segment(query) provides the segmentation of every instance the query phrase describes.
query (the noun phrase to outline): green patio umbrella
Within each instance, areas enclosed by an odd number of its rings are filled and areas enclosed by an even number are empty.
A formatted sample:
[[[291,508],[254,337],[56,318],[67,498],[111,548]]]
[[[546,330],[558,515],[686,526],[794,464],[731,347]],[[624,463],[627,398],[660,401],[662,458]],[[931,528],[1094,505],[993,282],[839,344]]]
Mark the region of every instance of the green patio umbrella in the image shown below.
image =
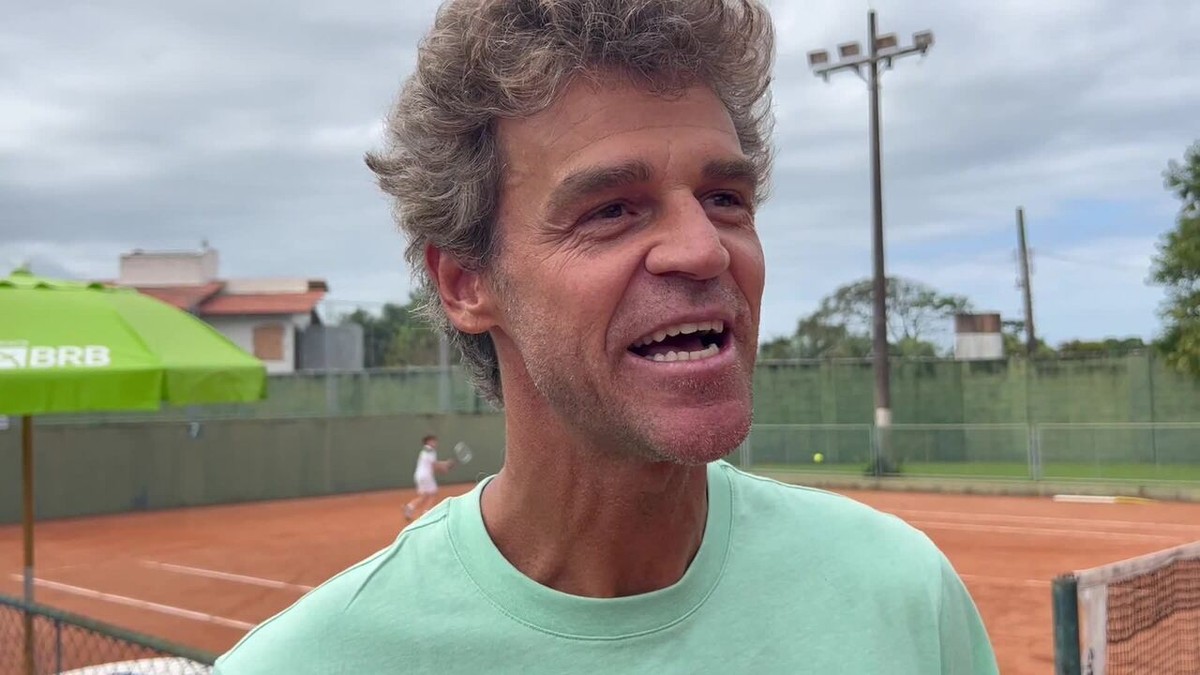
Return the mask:
[[[201,320],[136,290],[41,278],[21,269],[0,280],[0,414],[22,416],[24,564],[25,600],[33,601],[33,497],[32,416],[50,413],[155,410],[165,404],[184,405],[247,402],[265,399],[266,379],[265,366]]]

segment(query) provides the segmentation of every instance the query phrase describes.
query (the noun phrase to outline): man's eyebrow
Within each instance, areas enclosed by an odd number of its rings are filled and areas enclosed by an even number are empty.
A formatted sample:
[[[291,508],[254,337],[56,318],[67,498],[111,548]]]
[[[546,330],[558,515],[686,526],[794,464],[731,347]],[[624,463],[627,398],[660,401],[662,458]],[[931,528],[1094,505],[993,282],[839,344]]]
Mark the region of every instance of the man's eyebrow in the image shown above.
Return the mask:
[[[617,165],[589,167],[578,170],[568,175],[554,188],[547,202],[547,212],[551,214],[560,213],[568,209],[576,202],[590,195],[607,190],[650,181],[653,173],[651,167],[644,162],[636,160]]]
[[[731,180],[745,182],[753,189],[757,189],[760,179],[758,170],[752,162],[743,158],[721,159],[711,161],[704,166],[702,173],[705,180],[714,181]]]

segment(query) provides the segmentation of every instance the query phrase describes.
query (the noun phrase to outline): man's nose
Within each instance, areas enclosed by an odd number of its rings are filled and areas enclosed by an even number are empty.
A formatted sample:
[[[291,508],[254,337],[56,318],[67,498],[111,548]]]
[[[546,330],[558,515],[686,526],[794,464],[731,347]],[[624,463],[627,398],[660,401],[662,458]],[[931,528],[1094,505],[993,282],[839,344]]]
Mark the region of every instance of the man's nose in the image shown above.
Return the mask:
[[[719,276],[729,268],[730,254],[721,238],[719,229],[711,220],[699,200],[690,194],[676,199],[669,205],[660,221],[655,224],[656,240],[646,259],[646,269],[654,275],[676,275],[699,280],[706,280]]]

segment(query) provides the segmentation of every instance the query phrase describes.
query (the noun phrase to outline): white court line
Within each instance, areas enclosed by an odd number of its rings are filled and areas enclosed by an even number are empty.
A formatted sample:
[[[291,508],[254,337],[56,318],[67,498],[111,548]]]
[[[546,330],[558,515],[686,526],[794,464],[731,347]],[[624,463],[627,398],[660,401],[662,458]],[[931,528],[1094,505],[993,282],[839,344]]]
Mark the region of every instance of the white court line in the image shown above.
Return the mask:
[[[909,524],[920,529],[960,530],[978,532],[1006,532],[1020,534],[1074,538],[1110,539],[1127,541],[1134,540],[1158,541],[1180,544],[1180,536],[1159,535],[1138,533],[1121,533],[1094,531],[1026,527],[957,522],[944,522],[911,520]]]
[[[114,594],[100,592],[94,590],[52,581],[40,578],[34,578],[35,585],[59,591],[147,610],[155,611],[165,614],[214,624],[236,629],[249,630],[253,628],[254,624],[209,614],[175,607]],[[11,574],[11,579],[19,581],[24,578],[18,574]]]
[[[943,519],[968,521],[987,520],[1007,521],[1017,523],[1075,526],[1108,526],[1120,528],[1128,527],[1132,529],[1174,531],[1200,535],[1200,526],[1177,523],[1165,523],[1130,521],[1019,515],[1011,514],[959,512],[902,509],[880,509],[902,517],[927,517]]]
[[[208,569],[148,560],[143,560],[140,564],[150,568],[159,569],[198,576],[255,585],[269,588],[293,590],[301,592],[307,592],[313,590],[313,586],[292,583],[266,578],[231,573]]]
[[[1015,585],[1041,588],[1050,586],[1051,582],[1046,580],[983,576],[979,575],[960,574],[959,576],[965,581],[969,583],[976,583],[994,585]]]

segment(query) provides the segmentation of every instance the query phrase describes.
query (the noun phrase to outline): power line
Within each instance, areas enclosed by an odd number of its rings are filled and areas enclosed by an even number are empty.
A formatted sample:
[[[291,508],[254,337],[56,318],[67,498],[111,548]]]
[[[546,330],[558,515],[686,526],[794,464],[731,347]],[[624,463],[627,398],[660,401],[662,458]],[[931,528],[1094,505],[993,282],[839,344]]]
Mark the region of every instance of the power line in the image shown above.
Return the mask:
[[[1051,260],[1083,266],[1096,267],[1111,268],[1115,267],[1125,269],[1140,271],[1146,271],[1145,267],[1138,265],[1116,261],[1105,261],[1055,253],[1042,253],[1040,252],[1035,255]]]

